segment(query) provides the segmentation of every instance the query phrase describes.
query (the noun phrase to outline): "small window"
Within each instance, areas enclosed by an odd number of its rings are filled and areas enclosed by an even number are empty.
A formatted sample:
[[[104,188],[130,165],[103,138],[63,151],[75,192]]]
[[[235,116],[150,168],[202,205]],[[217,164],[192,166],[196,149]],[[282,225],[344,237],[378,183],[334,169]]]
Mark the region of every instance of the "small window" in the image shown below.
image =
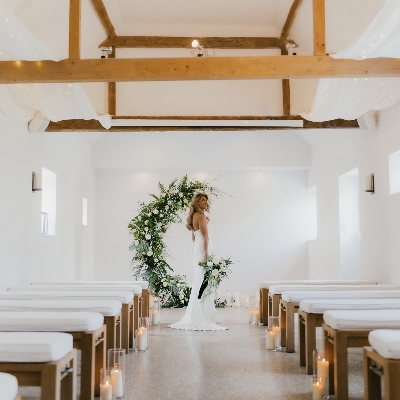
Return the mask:
[[[85,198],[83,198],[83,213],[82,224],[85,226],[87,226],[88,207],[88,200]]]
[[[42,167],[42,189],[41,220],[41,233],[47,235],[55,235],[56,215],[56,174]]]
[[[400,151],[395,152],[389,155],[389,172],[390,190],[390,194],[400,193]]]
[[[308,240],[317,240],[317,200],[316,185],[308,190],[308,194],[309,214],[309,221]]]

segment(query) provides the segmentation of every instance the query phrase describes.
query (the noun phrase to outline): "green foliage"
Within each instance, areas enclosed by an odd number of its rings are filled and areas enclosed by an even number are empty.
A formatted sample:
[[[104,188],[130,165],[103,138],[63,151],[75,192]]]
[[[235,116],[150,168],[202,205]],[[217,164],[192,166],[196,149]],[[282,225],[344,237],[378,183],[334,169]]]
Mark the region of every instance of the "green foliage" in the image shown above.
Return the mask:
[[[163,238],[169,227],[173,223],[182,222],[179,213],[187,209],[194,194],[198,192],[206,192],[210,202],[223,194],[220,190],[214,187],[207,181],[189,180],[186,174],[181,180],[176,179],[171,182],[167,190],[160,182],[158,185],[160,192],[159,196],[151,194],[154,200],[147,204],[139,202],[138,215],[128,223],[128,228],[134,240],[129,249],[134,252],[132,266],[134,274],[149,282],[149,288],[152,293],[161,299],[163,307],[185,307],[188,303],[191,289],[187,284],[184,277],[177,275],[173,275],[173,270],[166,260],[168,253]]]

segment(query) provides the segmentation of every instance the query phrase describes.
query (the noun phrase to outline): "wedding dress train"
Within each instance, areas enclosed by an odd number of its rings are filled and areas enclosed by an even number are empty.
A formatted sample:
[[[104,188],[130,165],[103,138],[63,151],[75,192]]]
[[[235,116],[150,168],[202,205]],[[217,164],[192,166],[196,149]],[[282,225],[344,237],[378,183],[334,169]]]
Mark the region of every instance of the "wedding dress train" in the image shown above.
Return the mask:
[[[214,303],[214,293],[210,292],[206,289],[201,299],[198,299],[199,292],[204,276],[204,268],[198,265],[204,258],[204,240],[200,230],[194,232],[195,239],[192,250],[192,256],[194,267],[194,280],[190,296],[189,303],[184,316],[180,321],[169,326],[171,328],[185,330],[205,331],[206,330],[214,331],[227,329],[216,324],[219,320]],[[209,254],[211,254],[211,239],[209,239]]]

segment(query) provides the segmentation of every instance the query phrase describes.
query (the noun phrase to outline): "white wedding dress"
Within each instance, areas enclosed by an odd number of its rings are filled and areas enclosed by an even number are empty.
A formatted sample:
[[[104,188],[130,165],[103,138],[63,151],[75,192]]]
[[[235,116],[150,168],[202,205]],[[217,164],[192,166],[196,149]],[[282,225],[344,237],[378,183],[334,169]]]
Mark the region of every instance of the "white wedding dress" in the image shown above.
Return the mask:
[[[214,292],[209,293],[206,288],[201,299],[198,299],[198,295],[204,276],[204,269],[197,264],[203,260],[204,260],[204,240],[200,230],[194,231],[195,239],[192,250],[192,256],[194,268],[194,280],[190,296],[189,303],[184,316],[180,321],[169,326],[171,328],[184,330],[203,331],[209,330],[210,331],[224,330],[227,329],[216,324],[219,320],[214,303]],[[209,236],[209,242],[208,246],[209,254],[211,254],[212,248],[210,233],[211,226],[208,224]]]

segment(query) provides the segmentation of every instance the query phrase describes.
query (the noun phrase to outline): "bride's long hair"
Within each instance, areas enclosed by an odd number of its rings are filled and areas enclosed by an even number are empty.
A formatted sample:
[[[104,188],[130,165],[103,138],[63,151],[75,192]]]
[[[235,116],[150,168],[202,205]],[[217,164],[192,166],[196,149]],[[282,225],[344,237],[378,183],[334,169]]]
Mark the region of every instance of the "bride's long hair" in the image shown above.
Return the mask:
[[[194,230],[193,221],[193,215],[197,212],[203,213],[203,211],[198,205],[199,200],[203,197],[205,197],[208,201],[208,195],[204,193],[196,193],[193,197],[190,204],[189,215],[188,213],[186,228],[189,230]],[[207,207],[206,211],[210,211],[210,207],[208,204],[208,209]]]

